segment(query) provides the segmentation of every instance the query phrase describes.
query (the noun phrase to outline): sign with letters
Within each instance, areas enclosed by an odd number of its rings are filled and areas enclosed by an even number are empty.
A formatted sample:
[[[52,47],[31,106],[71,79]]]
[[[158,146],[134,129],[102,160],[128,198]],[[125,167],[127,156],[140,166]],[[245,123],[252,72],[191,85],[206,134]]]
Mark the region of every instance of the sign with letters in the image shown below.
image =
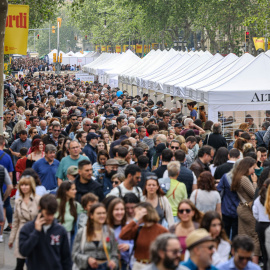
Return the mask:
[[[92,82],[94,82],[94,75],[90,75],[87,73],[77,73],[75,74],[76,76],[77,81],[78,79],[82,82],[94,83]]]
[[[26,55],[27,53],[28,32],[29,24],[29,5],[8,5],[8,14],[6,20],[5,40],[4,43],[4,54],[17,54]]]

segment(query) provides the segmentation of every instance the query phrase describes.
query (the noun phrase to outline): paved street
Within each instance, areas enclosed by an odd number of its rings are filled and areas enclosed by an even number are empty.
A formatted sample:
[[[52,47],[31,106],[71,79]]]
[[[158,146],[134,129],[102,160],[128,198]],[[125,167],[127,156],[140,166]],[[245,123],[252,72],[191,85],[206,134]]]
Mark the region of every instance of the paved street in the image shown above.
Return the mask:
[[[0,243],[0,269],[7,270],[15,269],[16,263],[16,259],[15,259],[13,250],[10,250],[8,246],[8,242],[9,234],[5,233],[4,234],[4,242],[2,243]]]

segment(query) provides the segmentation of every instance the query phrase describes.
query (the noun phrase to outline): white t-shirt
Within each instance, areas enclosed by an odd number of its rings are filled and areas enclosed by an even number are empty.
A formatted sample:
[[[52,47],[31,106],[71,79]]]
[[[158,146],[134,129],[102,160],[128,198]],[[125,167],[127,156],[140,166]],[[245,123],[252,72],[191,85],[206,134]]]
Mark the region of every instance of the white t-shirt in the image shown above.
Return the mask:
[[[143,195],[142,192],[141,188],[139,187],[133,187],[133,189],[131,190],[126,189],[123,182],[119,186],[112,189],[111,191],[107,196],[107,197],[109,196],[113,196],[120,197],[119,191],[118,187],[121,189],[121,196],[124,197],[125,195],[125,194],[129,193],[133,193],[141,200]]]
[[[214,190],[209,191],[198,189],[196,189],[191,193],[190,200],[194,203],[198,210],[204,213],[208,212],[209,211],[216,211],[216,205],[219,203],[221,203],[221,198],[219,192]],[[197,197],[195,200],[196,194],[197,192]]]

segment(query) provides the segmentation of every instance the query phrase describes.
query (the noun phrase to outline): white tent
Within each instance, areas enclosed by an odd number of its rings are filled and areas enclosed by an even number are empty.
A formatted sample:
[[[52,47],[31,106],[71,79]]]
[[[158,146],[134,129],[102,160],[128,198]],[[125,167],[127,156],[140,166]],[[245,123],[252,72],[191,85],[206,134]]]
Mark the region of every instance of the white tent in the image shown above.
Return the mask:
[[[49,64],[52,64],[53,62],[53,54],[56,53],[57,53],[57,49],[55,49],[51,51],[48,55],[49,60]],[[60,53],[62,53],[62,57],[66,56],[65,55],[65,53],[64,52],[60,50]]]
[[[254,58],[253,56],[247,53],[242,56],[225,67],[224,67],[220,70],[219,71],[215,70],[214,73],[210,74],[204,78],[200,81],[190,85],[186,86],[186,92],[188,91],[192,91],[192,99],[197,101],[198,102],[204,102],[203,96],[203,92],[198,90],[199,89],[212,84],[227,77],[232,74],[236,72],[243,67],[251,62]]]
[[[72,51],[63,56],[62,64],[67,65],[67,64],[72,65],[79,65],[84,66],[82,65],[88,64],[94,61],[100,54],[95,52],[86,52],[83,54],[80,52],[76,52],[75,55]]]
[[[213,121],[217,121],[218,117],[218,112],[227,111],[256,111],[269,109],[270,101],[270,78],[269,74],[270,66],[270,57],[263,53],[262,53],[246,66],[242,68],[235,73],[207,87],[204,87],[198,90],[205,92],[204,97],[204,102],[208,104],[208,117]]]

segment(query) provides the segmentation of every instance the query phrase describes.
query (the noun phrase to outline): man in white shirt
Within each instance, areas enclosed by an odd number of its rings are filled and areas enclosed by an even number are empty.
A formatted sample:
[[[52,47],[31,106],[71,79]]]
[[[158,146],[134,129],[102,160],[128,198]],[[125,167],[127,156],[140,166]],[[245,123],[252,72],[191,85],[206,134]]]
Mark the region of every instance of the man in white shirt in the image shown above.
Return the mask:
[[[138,166],[134,164],[131,164],[126,167],[125,172],[125,179],[119,186],[112,189],[111,192],[106,196],[114,196],[122,198],[128,193],[134,193],[141,201],[142,196],[143,196],[141,188],[137,186],[138,183],[141,179],[141,170]]]

